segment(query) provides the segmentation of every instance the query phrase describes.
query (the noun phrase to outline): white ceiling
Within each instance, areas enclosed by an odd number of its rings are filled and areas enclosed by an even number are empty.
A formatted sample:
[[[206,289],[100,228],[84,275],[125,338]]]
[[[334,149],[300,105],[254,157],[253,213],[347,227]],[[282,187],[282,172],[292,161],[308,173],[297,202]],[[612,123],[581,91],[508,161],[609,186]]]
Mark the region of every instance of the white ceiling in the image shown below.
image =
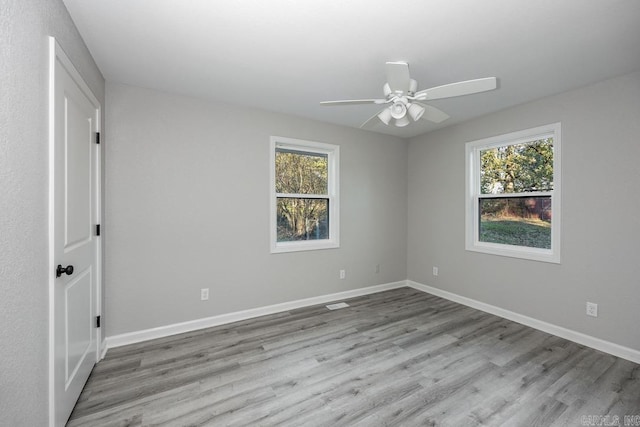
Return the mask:
[[[420,89],[459,81],[491,76],[499,77],[497,91],[429,102],[452,116],[438,126],[423,120],[401,129],[377,123],[372,130],[406,138],[525,102],[640,69],[640,0],[221,0],[63,0],[106,80],[295,115],[356,128],[380,109],[380,105],[320,106],[322,100],[382,97],[382,87],[385,82],[384,65],[385,61],[407,61]]]

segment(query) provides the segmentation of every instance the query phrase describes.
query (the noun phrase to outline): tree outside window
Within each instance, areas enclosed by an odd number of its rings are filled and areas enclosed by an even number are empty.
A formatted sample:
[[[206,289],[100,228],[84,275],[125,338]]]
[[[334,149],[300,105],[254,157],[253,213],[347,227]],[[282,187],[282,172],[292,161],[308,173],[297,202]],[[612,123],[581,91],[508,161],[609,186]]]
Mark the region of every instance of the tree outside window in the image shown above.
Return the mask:
[[[334,145],[272,136],[271,146],[272,154],[272,178],[271,182],[272,192],[272,235],[271,240],[272,252],[287,252],[303,250],[322,249],[338,247],[338,211],[338,173],[339,147]]]
[[[276,150],[275,165],[276,171],[277,215],[277,241],[310,240],[328,239],[329,231],[328,160],[328,155],[313,153],[293,151],[280,148]],[[305,195],[308,197],[302,197],[298,195]]]
[[[559,262],[560,187],[559,183],[560,153],[560,123],[467,143],[467,179],[466,246],[467,250],[553,262]]]
[[[550,195],[531,195],[535,193],[545,193],[553,191],[553,138],[545,138],[529,142],[500,146],[480,151],[481,166],[480,171],[480,191],[482,195],[508,194],[510,197],[479,197],[480,225],[479,240],[485,242],[551,249],[552,200]]]

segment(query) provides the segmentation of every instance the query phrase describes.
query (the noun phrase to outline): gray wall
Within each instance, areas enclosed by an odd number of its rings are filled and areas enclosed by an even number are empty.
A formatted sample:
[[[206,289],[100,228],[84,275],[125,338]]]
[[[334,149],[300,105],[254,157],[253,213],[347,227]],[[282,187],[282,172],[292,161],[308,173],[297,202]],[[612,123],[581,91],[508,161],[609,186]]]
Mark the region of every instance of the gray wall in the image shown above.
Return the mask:
[[[108,158],[106,189],[106,315],[108,336],[305,298],[406,279],[407,182],[406,175],[407,141],[363,131],[272,113],[220,104],[118,84],[107,83],[107,127],[106,154]],[[341,248],[292,253],[269,254],[269,139],[271,135],[311,140],[340,145],[341,201]],[[200,288],[210,287],[210,301],[200,301]],[[346,268],[347,280],[339,280],[339,271]],[[374,273],[377,262],[381,267],[380,274]]]
[[[0,278],[0,426],[46,426],[48,415],[48,287],[50,273],[48,263],[48,82],[49,35],[55,36],[100,101],[104,101],[104,81],[60,0],[1,0],[0,5]]]
[[[639,269],[637,243],[640,236],[638,185],[640,181],[640,74],[636,73],[504,111],[406,142],[393,138],[271,113],[222,105],[114,84],[108,85],[106,144],[109,158],[106,199],[107,335],[112,335],[255,307],[408,278],[640,350]],[[48,35],[55,36],[104,106],[105,84],[60,0],[0,0],[0,425],[25,426],[46,425],[48,406],[48,204]],[[561,120],[563,124],[563,261],[558,265],[464,252],[464,142]],[[332,143],[341,145],[342,247],[336,250],[270,255],[268,248],[268,143],[270,134]],[[583,315],[585,300],[600,303],[600,317],[594,320]],[[211,300],[199,302],[199,288],[211,287]],[[434,264],[441,268],[437,281],[430,274]],[[338,280],[338,269],[347,269],[347,280]],[[381,263],[381,273],[375,274],[375,263]]]
[[[640,351],[640,290],[640,196],[640,72],[536,101],[413,139],[409,142],[408,181],[408,278],[412,280],[635,349]],[[562,261],[560,265],[495,256],[465,251],[464,225],[465,185],[464,155],[466,142],[559,121],[562,123]],[[585,315],[585,301],[599,303],[599,318],[590,318]],[[439,277],[432,276],[432,266],[439,266]]]

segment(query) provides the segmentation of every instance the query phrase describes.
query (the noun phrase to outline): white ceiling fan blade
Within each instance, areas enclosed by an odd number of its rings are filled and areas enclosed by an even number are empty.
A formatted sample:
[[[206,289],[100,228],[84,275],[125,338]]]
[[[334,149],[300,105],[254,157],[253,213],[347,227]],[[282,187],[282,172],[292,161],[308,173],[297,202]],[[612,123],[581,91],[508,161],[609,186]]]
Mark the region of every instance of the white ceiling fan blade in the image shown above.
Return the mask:
[[[483,92],[495,89],[497,86],[497,79],[494,77],[487,77],[489,78],[484,78],[458,82],[431,88],[420,91],[415,94],[414,98],[418,100],[432,100],[460,96]]]
[[[346,105],[369,104],[383,104],[389,102],[384,99],[360,99],[358,100],[347,100],[325,101],[319,103],[324,106],[341,105]]]
[[[405,93],[408,92],[410,84],[410,78],[409,67],[406,62],[386,62],[386,70],[387,82],[391,90],[395,92],[401,92]]]
[[[372,116],[363,123],[360,127],[361,128],[368,129],[372,128],[374,124],[380,122],[379,115],[383,110],[381,110]]]
[[[426,109],[421,118],[435,123],[439,123],[447,120],[450,116],[439,109],[435,107],[429,105],[415,102],[419,105]]]
[[[372,116],[367,119],[367,121],[360,125],[360,129],[370,129],[372,128],[374,124],[382,122],[383,120],[380,116],[381,113],[386,110],[389,110],[389,107],[386,107],[376,113]],[[385,124],[388,124],[390,117],[388,117],[387,122],[386,120]]]

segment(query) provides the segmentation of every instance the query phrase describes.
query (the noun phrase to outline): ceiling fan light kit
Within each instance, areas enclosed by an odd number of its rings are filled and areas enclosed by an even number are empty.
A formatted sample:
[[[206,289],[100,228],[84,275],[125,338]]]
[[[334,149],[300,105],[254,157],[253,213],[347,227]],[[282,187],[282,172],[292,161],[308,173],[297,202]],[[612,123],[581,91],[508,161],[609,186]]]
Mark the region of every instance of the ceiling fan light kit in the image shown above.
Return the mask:
[[[411,123],[407,115],[414,121],[425,119],[435,123],[439,123],[449,118],[447,114],[435,107],[418,102],[466,95],[493,90],[497,87],[497,77],[490,77],[458,82],[418,91],[418,84],[416,80],[410,78],[408,62],[386,62],[387,81],[383,87],[384,99],[371,99],[328,101],[324,101],[320,103],[327,106],[336,105],[373,104],[389,104],[382,110],[377,113],[362,124],[361,128],[369,126],[378,120],[385,125],[389,125],[393,117],[395,127],[405,127]]]
[[[389,107],[388,108],[390,109],[392,117],[397,120],[404,118],[407,112],[407,108],[405,104],[400,100],[393,104]]]
[[[425,108],[420,105],[416,103],[412,103],[409,107],[408,111],[414,121],[418,121],[424,114],[426,110]]]
[[[388,98],[392,93],[391,89],[390,88],[389,83],[385,83],[383,87],[383,90],[384,96]]]
[[[410,79],[409,90],[408,88],[409,95],[413,95],[417,91],[418,85],[417,81],[414,79]]]
[[[405,116],[395,120],[395,126],[399,127],[403,127],[408,125],[410,124],[410,120]]]
[[[385,109],[378,113],[377,116],[380,120],[382,122],[386,125],[388,125],[392,117],[391,111],[389,108],[385,108]]]

